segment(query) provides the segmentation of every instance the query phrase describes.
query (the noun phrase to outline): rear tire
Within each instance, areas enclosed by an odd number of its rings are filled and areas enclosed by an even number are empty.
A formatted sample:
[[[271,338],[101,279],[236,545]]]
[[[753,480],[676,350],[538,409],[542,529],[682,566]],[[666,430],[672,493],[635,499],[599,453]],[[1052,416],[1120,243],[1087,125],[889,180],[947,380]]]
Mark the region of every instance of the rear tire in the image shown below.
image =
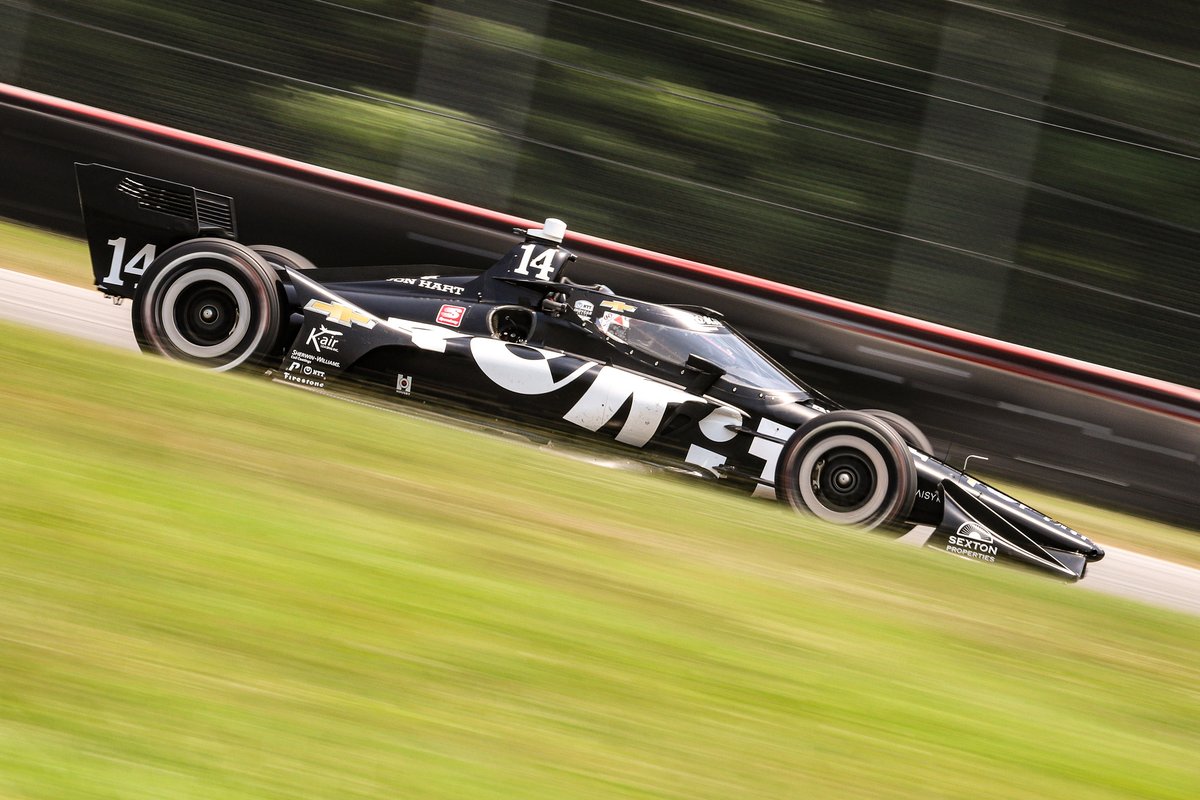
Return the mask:
[[[164,251],[147,269],[140,282],[134,300],[132,318],[135,335],[142,350],[216,371],[261,367],[266,356],[273,351],[280,334],[282,286],[275,269],[251,249],[228,240],[206,238],[188,241]]]
[[[316,265],[302,255],[290,249],[273,245],[254,245],[249,248],[259,255],[269,264],[281,270],[286,267],[298,271],[306,271],[316,269]]]
[[[797,511],[811,514],[829,522],[869,529],[885,526],[890,528],[903,524],[911,510],[915,498],[916,472],[907,445],[898,432],[888,424],[863,412],[837,411],[817,417],[796,431],[784,446],[776,472],[776,496]]]

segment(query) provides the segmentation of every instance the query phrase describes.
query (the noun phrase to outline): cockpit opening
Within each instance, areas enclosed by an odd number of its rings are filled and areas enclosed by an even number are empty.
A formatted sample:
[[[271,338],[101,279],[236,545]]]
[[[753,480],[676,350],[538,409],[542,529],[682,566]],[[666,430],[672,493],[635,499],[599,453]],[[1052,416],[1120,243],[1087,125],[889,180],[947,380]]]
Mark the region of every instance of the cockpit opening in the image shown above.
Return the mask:
[[[531,309],[519,306],[501,306],[493,309],[488,318],[488,326],[493,337],[507,342],[520,343],[526,342],[532,334],[535,322],[535,315]]]

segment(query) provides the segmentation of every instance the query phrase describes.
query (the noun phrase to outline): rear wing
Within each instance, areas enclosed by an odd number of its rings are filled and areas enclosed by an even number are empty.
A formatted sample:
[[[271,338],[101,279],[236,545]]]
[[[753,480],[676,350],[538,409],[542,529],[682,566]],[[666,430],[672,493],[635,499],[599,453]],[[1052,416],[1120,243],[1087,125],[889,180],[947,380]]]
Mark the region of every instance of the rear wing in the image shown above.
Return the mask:
[[[76,177],[95,283],[100,292],[117,297],[133,297],[138,280],[159,252],[177,243],[202,236],[236,239],[234,206],[232,198],[169,181],[96,164],[76,163]]]

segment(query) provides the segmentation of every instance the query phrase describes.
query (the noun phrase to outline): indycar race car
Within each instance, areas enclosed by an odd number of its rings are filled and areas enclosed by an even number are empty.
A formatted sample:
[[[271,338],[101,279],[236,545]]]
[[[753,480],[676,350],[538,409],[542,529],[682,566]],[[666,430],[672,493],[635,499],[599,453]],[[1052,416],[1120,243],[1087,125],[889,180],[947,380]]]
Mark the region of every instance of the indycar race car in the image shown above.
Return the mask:
[[[666,461],[830,522],[886,531],[933,525],[927,545],[976,561],[1016,563],[1075,581],[1104,551],[1086,537],[929,455],[929,444],[915,427],[893,414],[844,410],[778,365],[708,308],[656,304],[616,294],[603,285],[576,283],[564,273],[575,256],[563,247],[566,225],[549,218],[485,271],[424,266],[317,268],[295,252],[272,246],[246,246],[237,241],[232,198],[95,164],[78,164],[76,170],[96,286],[109,297],[133,299],[133,328],[142,350],[214,370],[253,369],[283,382],[316,389],[368,391],[399,401],[421,401],[439,407],[461,407],[615,442],[655,460]]]

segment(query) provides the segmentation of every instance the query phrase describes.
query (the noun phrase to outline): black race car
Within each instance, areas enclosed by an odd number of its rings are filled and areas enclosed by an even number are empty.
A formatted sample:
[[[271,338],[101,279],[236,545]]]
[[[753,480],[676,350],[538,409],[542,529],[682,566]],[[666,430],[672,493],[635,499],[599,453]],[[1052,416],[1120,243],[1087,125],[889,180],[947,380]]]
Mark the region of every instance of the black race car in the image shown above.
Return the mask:
[[[215,370],[257,369],[283,382],[320,389],[364,388],[395,399],[491,411],[519,422],[535,422],[618,442],[760,496],[773,497],[830,522],[889,531],[925,524],[936,527],[927,544],[968,559],[1022,564],[1074,581],[1104,552],[1089,539],[933,457],[920,431],[893,414],[845,410],[792,376],[707,308],[659,305],[615,294],[605,286],[574,283],[564,272],[575,256],[562,246],[566,226],[555,218],[522,233],[523,241],[484,272],[453,268],[411,267],[318,268],[290,250],[237,243],[232,198],[95,164],[79,164],[77,174],[96,284],[108,296],[133,299],[133,327],[140,346],[150,352]]]

